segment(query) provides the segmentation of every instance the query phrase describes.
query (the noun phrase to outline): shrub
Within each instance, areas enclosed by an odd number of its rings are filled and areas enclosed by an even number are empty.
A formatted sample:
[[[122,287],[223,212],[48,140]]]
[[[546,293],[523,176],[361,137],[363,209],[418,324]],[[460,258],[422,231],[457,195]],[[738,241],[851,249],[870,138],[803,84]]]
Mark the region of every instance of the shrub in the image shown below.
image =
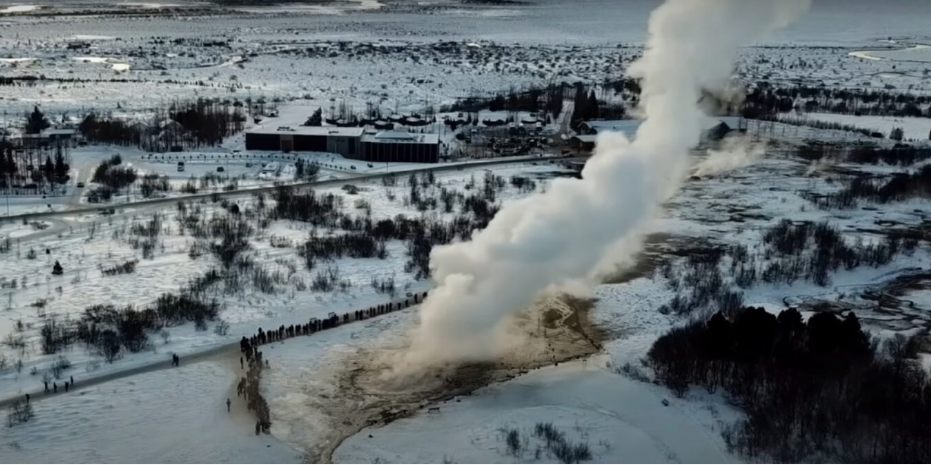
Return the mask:
[[[119,265],[115,265],[111,267],[102,269],[102,274],[106,276],[112,276],[122,274],[126,274],[133,273],[138,262],[137,260],[130,260]]]
[[[59,356],[52,364],[50,370],[55,379],[61,379],[63,372],[71,367],[71,363],[67,358],[63,356]]]
[[[25,423],[34,418],[34,412],[31,404],[20,399],[13,402],[9,408],[8,419],[9,428],[19,424]]]
[[[523,449],[520,434],[517,429],[509,429],[505,431],[505,433],[507,452],[508,454],[515,457],[521,457]]]
[[[219,320],[214,327],[214,334],[221,336],[227,336],[229,329],[229,324],[223,320]]]
[[[68,321],[62,323],[55,316],[45,319],[43,325],[40,329],[40,343],[43,354],[49,355],[54,354],[63,349],[71,346],[76,338],[75,332]]]
[[[120,338],[115,331],[108,329],[100,333],[97,345],[98,350],[101,356],[103,356],[107,363],[112,363],[119,357],[121,346]]]

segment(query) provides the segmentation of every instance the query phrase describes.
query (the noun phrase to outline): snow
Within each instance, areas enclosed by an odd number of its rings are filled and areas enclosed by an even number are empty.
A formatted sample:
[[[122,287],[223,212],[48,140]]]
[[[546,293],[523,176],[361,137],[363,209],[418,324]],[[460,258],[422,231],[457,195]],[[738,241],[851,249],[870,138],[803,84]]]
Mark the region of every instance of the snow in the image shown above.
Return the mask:
[[[127,119],[142,119],[175,100],[203,98],[280,100],[279,117],[262,120],[267,127],[298,126],[319,107],[327,116],[342,103],[358,112],[373,103],[385,114],[421,112],[472,94],[484,96],[551,82],[600,82],[615,75],[642,51],[647,14],[658,2],[540,0],[532,5],[464,5],[457,2],[393,2],[355,1],[232,8],[220,14],[175,14],[55,16],[15,15],[4,18],[0,61],[11,76],[44,75],[50,79],[33,85],[0,87],[6,113],[0,125],[20,124],[22,113],[39,103],[50,115],[94,110]],[[537,459],[532,429],[538,421],[553,422],[573,442],[588,442],[598,463],[738,462],[725,450],[720,429],[742,416],[722,397],[693,391],[682,399],[673,399],[665,388],[634,379],[622,366],[650,375],[641,362],[657,336],[685,320],[656,310],[675,295],[662,277],[648,276],[595,287],[591,321],[606,333],[603,351],[588,359],[540,369],[440,405],[440,414],[420,413],[350,435],[331,457],[338,462],[551,462],[545,451]],[[0,441],[0,458],[12,462],[291,462],[340,438],[318,406],[356,402],[341,389],[347,356],[397,343],[417,321],[416,307],[322,333],[262,347],[271,364],[261,385],[272,409],[272,436],[254,436],[251,419],[237,399],[231,416],[221,407],[240,373],[234,361],[214,357],[173,370],[135,375],[36,402],[36,421],[7,430]],[[132,207],[115,216],[64,214],[42,221],[43,231],[30,224],[0,222],[0,240],[9,237],[14,249],[0,259],[0,277],[22,284],[0,290],[0,336],[13,333],[19,320],[32,347],[21,353],[0,345],[0,354],[24,362],[24,370],[0,372],[0,399],[36,390],[51,360],[36,349],[38,328],[48,314],[74,318],[90,304],[144,305],[216,265],[210,256],[192,260],[186,255],[194,239],[178,234],[174,206]],[[816,1],[810,15],[777,36],[741,51],[738,72],[747,80],[931,93],[925,72],[931,53],[925,39],[931,3],[893,0],[881,2]],[[690,182],[646,230],[684,241],[758,245],[760,230],[783,218],[833,222],[849,240],[875,240],[878,220],[909,225],[924,220],[925,199],[848,211],[817,211],[800,192],[832,192],[840,188],[813,174],[839,167],[887,175],[897,168],[885,166],[808,166],[775,149],[763,161],[732,173]],[[332,263],[354,286],[347,292],[220,295],[231,333],[225,337],[187,325],[171,328],[167,343],[153,335],[154,351],[130,354],[110,365],[79,347],[65,352],[79,381],[150,365],[178,352],[184,358],[225,347],[257,328],[289,324],[385,302],[367,283],[373,277],[394,277],[401,292],[429,290],[430,281],[416,281],[404,271],[404,243],[392,242],[388,259],[341,259]],[[250,153],[230,158],[244,144],[240,134],[219,147],[177,154],[148,154],[134,149],[93,147],[73,149],[73,179],[88,180],[96,164],[117,152],[140,172],[167,175],[175,191],[193,176],[222,173],[247,188],[292,181],[295,158],[321,164],[320,180],[341,180],[355,175],[446,166],[367,163],[325,153]],[[744,291],[745,302],[773,311],[814,298],[857,302],[854,295],[916,267],[925,267],[931,255],[925,247],[889,266],[838,272],[826,288],[798,281],[792,285],[759,285]],[[133,275],[104,277],[98,267],[140,257],[119,234],[158,211],[167,215],[156,258],[140,261]],[[253,243],[255,262],[276,271],[296,263],[295,277],[307,281],[315,274],[302,268],[293,247],[272,248],[271,235],[303,242],[311,227],[279,220]],[[398,187],[348,180],[360,193],[348,196],[337,186],[317,190],[344,196],[347,206],[368,201],[374,219],[417,214],[404,204],[406,175],[398,174]],[[931,296],[918,290],[906,296],[916,307],[891,315],[858,309],[865,327],[879,337],[913,333],[930,319]],[[791,146],[812,139],[831,141],[877,141],[861,134],[751,121],[747,132],[757,141],[771,137]],[[907,139],[927,140],[931,119],[809,114],[808,118],[888,131],[901,126]],[[14,198],[0,213],[15,214],[89,206],[72,191],[61,196]],[[565,172],[548,163],[531,164],[493,167],[494,174],[530,176],[538,181]],[[472,175],[481,180],[486,168],[462,166],[462,171],[437,174],[440,186],[461,191]],[[500,428],[516,428],[530,445],[521,457],[507,456]],[[152,10],[188,7],[177,3],[115,2],[116,7]],[[210,48],[153,39],[192,37],[228,43]],[[283,172],[276,178],[259,175],[262,162],[280,162]],[[38,5],[3,5],[0,14],[32,13]],[[526,118],[527,113],[481,112],[480,119]],[[63,260],[66,275],[54,279],[47,273],[55,259]],[[71,40],[93,41],[91,50],[68,50]],[[525,196],[509,188],[500,198],[509,201]],[[233,199],[243,207],[251,204],[247,191]],[[186,157],[186,172],[176,171],[177,156]],[[439,42],[453,44],[447,53],[433,50]],[[438,124],[442,143],[456,143]],[[204,203],[204,216],[220,207]],[[39,253],[33,261],[25,257],[31,247]],[[49,5],[58,13],[75,6]],[[43,310],[30,305],[49,298]],[[75,77],[99,82],[68,82]]]
[[[4,310],[0,312],[0,335],[12,334],[17,321],[23,322],[27,339],[37,344],[38,330],[48,316],[77,318],[90,305],[101,304],[145,306],[164,293],[176,293],[184,284],[217,265],[211,255],[193,261],[187,256],[194,238],[178,233],[175,205],[133,210],[110,216],[87,214],[46,219],[49,227],[43,231],[20,223],[0,223],[0,240],[10,236],[13,249],[0,259],[0,279],[18,281],[18,288],[0,290]],[[77,369],[95,377],[164,360],[167,353],[191,354],[235,342],[244,334],[252,334],[256,328],[303,322],[312,317],[324,317],[331,311],[345,312],[387,301],[388,297],[376,293],[369,285],[373,276],[386,278],[394,276],[399,292],[426,290],[430,283],[416,280],[404,272],[405,244],[391,241],[388,245],[389,257],[385,260],[343,258],[327,265],[339,268],[340,278],[353,282],[353,288],[344,293],[295,292],[288,284],[277,294],[216,295],[225,308],[220,316],[230,324],[229,336],[218,336],[213,331],[199,332],[191,324],[169,328],[170,340],[165,344],[154,334],[155,351],[130,354],[112,364],[93,364],[99,357],[79,347],[64,353]],[[312,227],[307,224],[279,221],[271,223],[264,237],[253,241],[256,262],[309,284],[317,271],[306,271],[294,248],[306,239]],[[350,182],[359,188],[358,195],[346,195],[340,186],[316,189],[319,194],[331,193],[344,196],[347,211],[358,215],[362,212],[353,206],[357,198],[371,203],[373,219],[392,218],[399,214],[415,215],[403,202],[407,189],[405,176],[400,175],[397,187],[384,187],[381,181]],[[0,345],[0,352],[12,361],[23,360],[24,368],[20,374],[13,369],[0,374],[0,398],[32,391],[41,386],[41,378],[29,374],[34,366],[39,372],[46,370],[55,358],[30,351],[24,355]],[[164,215],[165,230],[159,237],[160,248],[152,259],[144,259],[123,239],[116,239],[135,223],[146,223],[155,211]],[[516,175],[545,177],[565,171],[549,163],[523,164],[495,167],[495,173],[506,178]],[[444,187],[462,191],[473,175],[481,182],[486,168],[470,168],[464,164],[463,170],[436,174],[437,181]],[[130,260],[139,260],[134,274],[103,276],[100,267],[117,265]],[[281,249],[270,246],[268,242],[271,236],[288,237],[294,246]],[[66,270],[63,276],[53,277],[48,274],[57,259]],[[499,196],[504,201],[526,196],[511,188]],[[204,214],[209,215],[221,207],[207,203]],[[33,304],[46,299],[47,307],[37,309]],[[34,260],[27,257],[31,248],[38,254]],[[292,274],[283,263],[289,263],[296,269]],[[248,205],[252,200],[239,199],[242,205]]]
[[[791,112],[790,116],[800,116],[805,119],[813,121],[821,121],[854,126],[860,128],[875,130],[884,134],[888,137],[889,133],[895,128],[902,128],[905,140],[928,141],[931,130],[931,118],[915,117],[902,117],[865,115],[861,116],[841,114],[817,113],[805,113],[797,115]]]
[[[426,413],[392,423],[389,427],[366,429],[347,440],[336,451],[333,458],[336,463],[365,463],[376,459],[381,463],[438,463],[448,459],[457,463],[553,463],[556,459],[544,451],[538,459],[534,454],[537,447],[545,447],[545,443],[531,435],[535,424],[549,421],[573,442],[587,443],[593,451],[593,463],[731,463],[740,460],[725,452],[722,438],[713,436],[693,419],[694,414],[675,404],[666,407],[660,402],[669,396],[653,386],[605,371],[593,360],[539,369],[512,381],[485,388],[473,395],[439,405],[440,413]],[[502,428],[516,428],[531,445],[516,458],[507,454]]]
[[[76,389],[33,403],[35,418],[29,422],[9,428],[5,425],[0,444],[0,456],[8,463],[300,463],[300,456],[272,436],[254,434],[254,421],[245,409],[243,401],[235,396],[235,385],[240,375],[237,361],[225,360],[182,365],[169,371],[149,373],[83,388],[80,375],[76,376]],[[233,399],[234,411],[227,414],[225,402],[229,396]]]
[[[37,10],[40,7],[36,5],[15,5],[0,9],[0,14],[19,13],[23,13]]]

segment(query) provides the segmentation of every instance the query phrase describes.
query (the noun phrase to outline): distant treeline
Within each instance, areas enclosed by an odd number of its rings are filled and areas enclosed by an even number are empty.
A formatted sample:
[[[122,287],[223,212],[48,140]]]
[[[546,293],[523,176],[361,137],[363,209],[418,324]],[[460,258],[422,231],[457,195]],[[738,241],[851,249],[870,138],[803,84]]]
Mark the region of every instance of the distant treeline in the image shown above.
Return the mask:
[[[243,130],[246,119],[242,106],[223,102],[200,99],[195,102],[175,103],[165,110],[158,111],[149,123],[133,122],[100,116],[95,113],[88,114],[80,124],[79,128],[83,136],[90,142],[129,146],[135,146],[154,151],[166,151],[219,145],[225,138]]]
[[[931,117],[931,96],[918,93],[903,93],[899,92],[804,86],[780,87],[768,82],[759,82],[753,89],[747,92],[743,108],[743,116],[750,118],[759,118],[763,116],[794,111],[833,113],[842,114],[905,117]]]
[[[483,110],[496,111],[508,111],[543,112],[550,114],[554,118],[561,114],[566,91],[572,87],[568,84],[552,84],[545,87],[538,87],[532,86],[523,90],[513,90],[509,92],[497,94],[491,97],[472,96],[460,99],[451,104],[440,106],[440,112],[457,112],[476,113]]]

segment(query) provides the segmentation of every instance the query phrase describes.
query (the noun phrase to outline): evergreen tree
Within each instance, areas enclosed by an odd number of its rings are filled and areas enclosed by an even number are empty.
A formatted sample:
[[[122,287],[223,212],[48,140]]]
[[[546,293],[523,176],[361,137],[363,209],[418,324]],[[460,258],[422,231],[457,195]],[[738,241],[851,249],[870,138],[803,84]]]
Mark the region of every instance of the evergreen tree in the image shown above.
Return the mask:
[[[26,129],[26,134],[38,134],[43,130],[49,128],[51,125],[43,113],[35,106],[33,112],[27,116]]]
[[[12,177],[17,174],[17,167],[13,152],[13,148],[8,146],[6,157],[7,157],[6,162],[6,167],[8,176]]]
[[[598,100],[597,99],[594,90],[591,90],[589,94],[587,103],[586,108],[586,119],[595,119],[599,118],[600,113]]]
[[[63,269],[59,262],[59,261],[56,260],[55,265],[54,263],[52,274],[55,275],[62,275],[63,273]]]
[[[57,148],[55,163],[55,174],[59,181],[64,180],[68,175],[69,166],[65,163],[62,149],[60,145]]]
[[[585,89],[581,83],[576,85],[576,91],[574,99],[574,108],[571,117],[571,125],[572,129],[577,130],[581,123],[587,119],[587,107],[588,101],[586,97]]]
[[[305,121],[304,126],[313,126],[317,127],[322,126],[322,110],[323,109],[319,108]]]
[[[46,161],[43,167],[43,172],[46,179],[50,182],[53,180],[54,172],[54,165],[52,161],[50,156],[48,156]]]
[[[3,141],[3,143],[0,143],[0,182],[5,182],[7,176],[11,175],[11,169],[7,155],[6,141]]]
[[[298,159],[295,163],[295,175],[296,179],[301,179],[304,173],[304,163],[302,159]]]
[[[890,132],[889,139],[895,140],[898,141],[902,141],[904,138],[904,132],[902,128],[900,127],[896,127]]]

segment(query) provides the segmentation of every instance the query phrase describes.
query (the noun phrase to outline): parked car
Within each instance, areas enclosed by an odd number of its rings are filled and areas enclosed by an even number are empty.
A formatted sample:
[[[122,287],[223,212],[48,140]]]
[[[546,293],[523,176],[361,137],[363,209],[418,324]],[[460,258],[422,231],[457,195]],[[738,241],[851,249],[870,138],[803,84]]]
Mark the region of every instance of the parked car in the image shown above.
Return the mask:
[[[218,166],[216,171],[219,172],[224,172],[224,167],[220,166]]]
[[[85,187],[85,183],[83,182],[78,182],[76,185],[77,188],[83,188]]]

